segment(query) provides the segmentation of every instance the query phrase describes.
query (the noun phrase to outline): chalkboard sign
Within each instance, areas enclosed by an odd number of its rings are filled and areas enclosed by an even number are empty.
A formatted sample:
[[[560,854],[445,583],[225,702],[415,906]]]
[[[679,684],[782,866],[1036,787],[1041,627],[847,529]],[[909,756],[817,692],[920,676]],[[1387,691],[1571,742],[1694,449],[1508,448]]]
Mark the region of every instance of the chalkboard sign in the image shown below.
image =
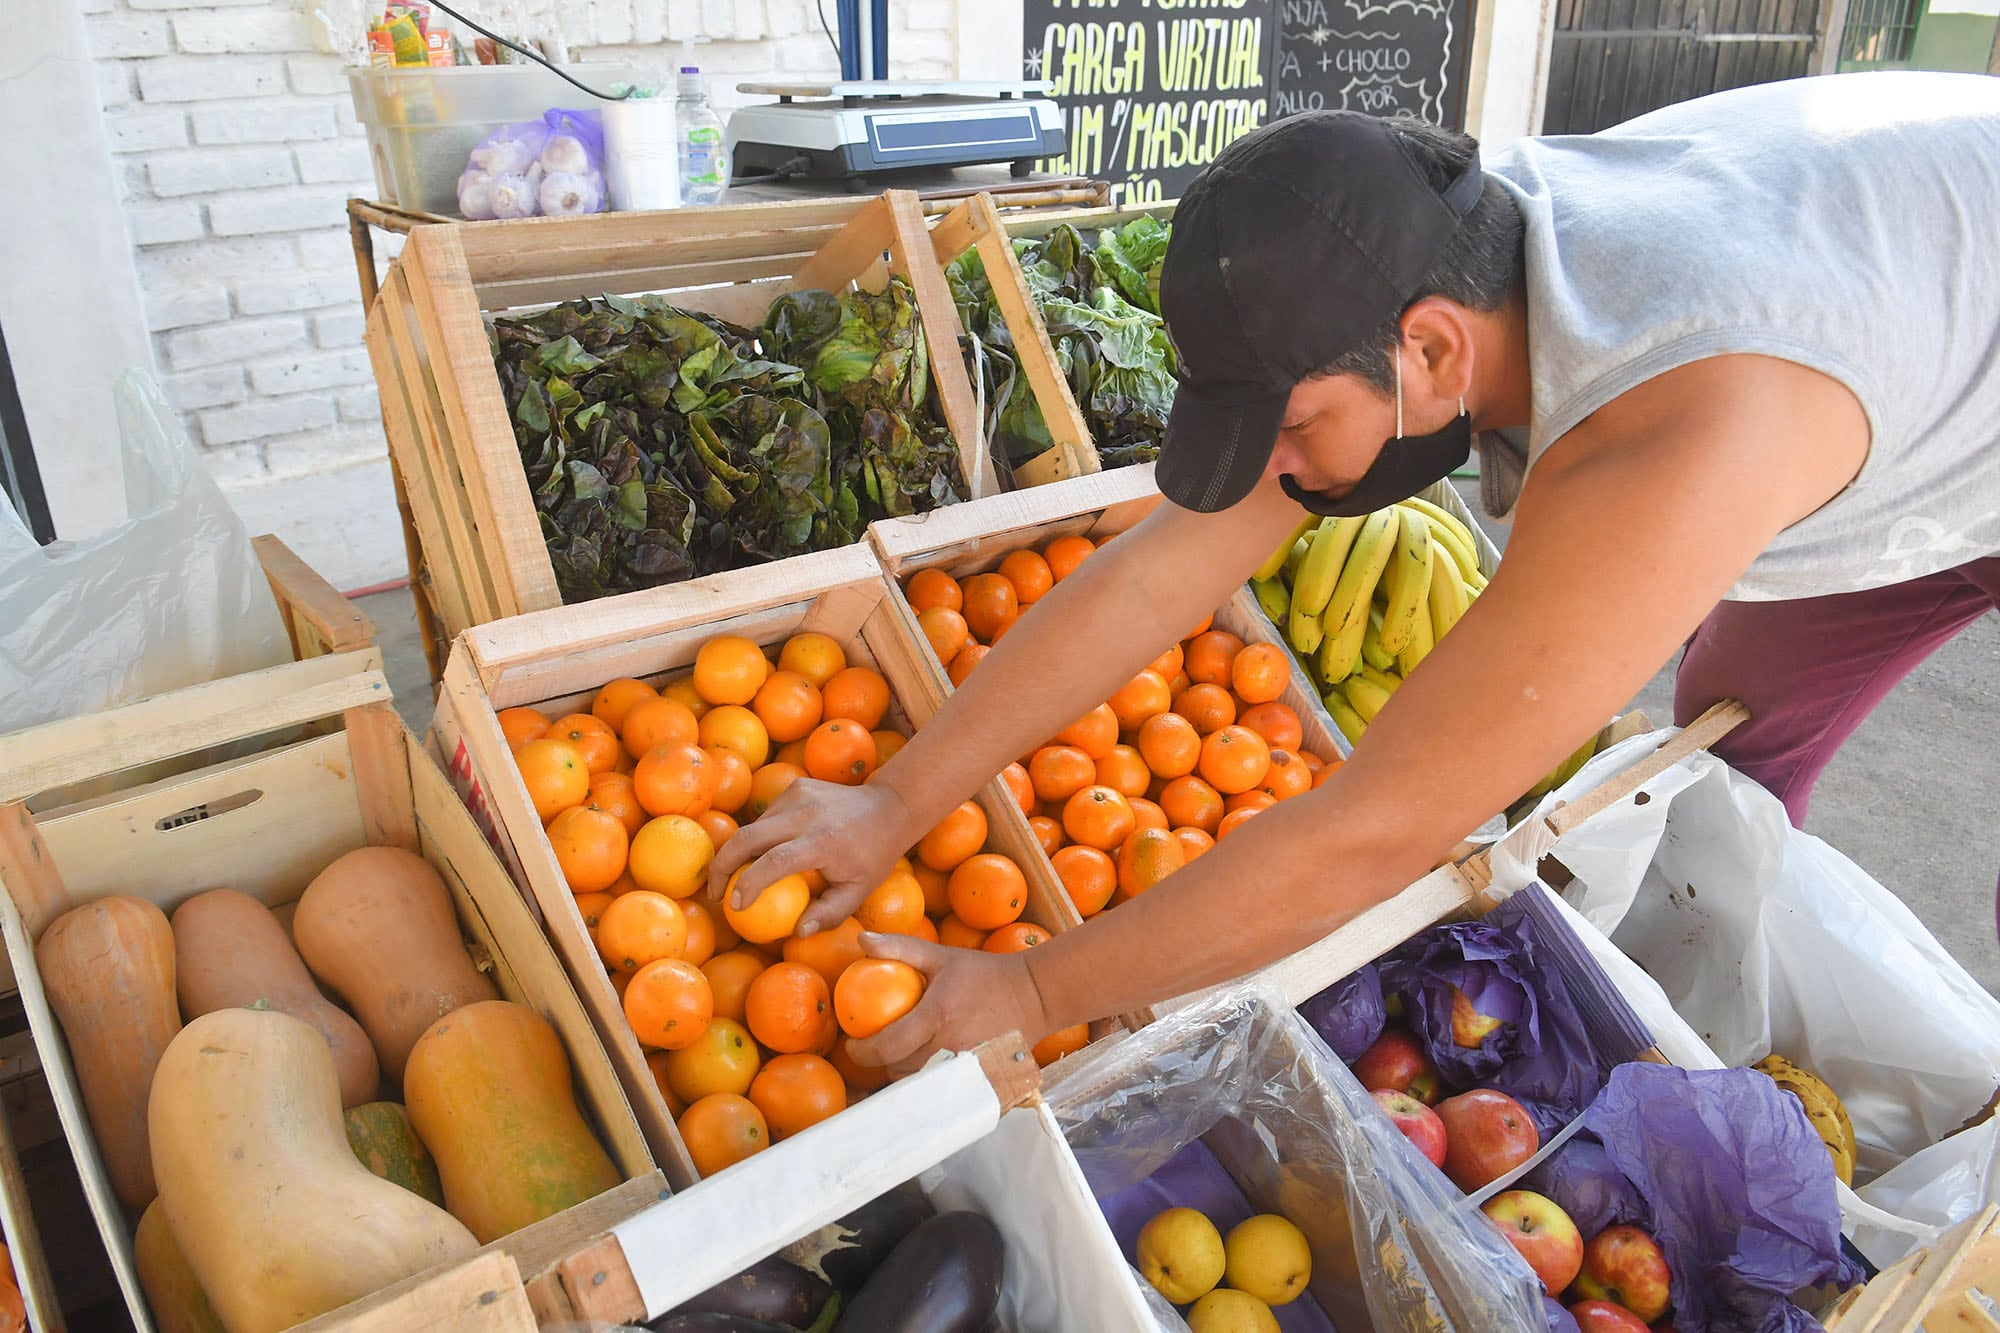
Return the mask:
[[[1384,115],[1406,113],[1451,126],[1461,126],[1472,0],[1025,0],[1024,76],[1051,81],[1065,112],[1069,148],[1063,157],[1037,163],[1043,171],[1109,180],[1114,204],[1136,204],[1176,198],[1228,143],[1266,121],[1302,111],[1346,108]]]

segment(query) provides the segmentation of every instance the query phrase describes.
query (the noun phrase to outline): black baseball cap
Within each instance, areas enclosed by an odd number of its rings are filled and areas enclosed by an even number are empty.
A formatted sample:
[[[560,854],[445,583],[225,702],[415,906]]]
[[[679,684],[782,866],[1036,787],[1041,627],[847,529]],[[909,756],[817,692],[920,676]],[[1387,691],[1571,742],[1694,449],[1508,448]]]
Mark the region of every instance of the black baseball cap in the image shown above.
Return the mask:
[[[1296,115],[1260,128],[1230,144],[1191,186],[1176,208],[1161,280],[1161,305],[1180,360],[1178,388],[1155,474],[1164,496],[1185,508],[1209,513],[1233,505],[1252,490],[1268,462],[1292,389],[1402,311],[1480,196],[1484,184],[1478,157],[1442,192],[1433,187],[1389,120],[1355,112],[1333,111]]]

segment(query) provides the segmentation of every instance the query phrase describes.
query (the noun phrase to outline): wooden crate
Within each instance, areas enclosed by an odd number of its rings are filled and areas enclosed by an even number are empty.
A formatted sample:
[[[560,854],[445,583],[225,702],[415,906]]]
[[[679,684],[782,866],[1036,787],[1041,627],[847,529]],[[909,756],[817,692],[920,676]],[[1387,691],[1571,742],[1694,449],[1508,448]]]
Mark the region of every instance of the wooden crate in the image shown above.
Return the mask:
[[[1819,1317],[1828,1333],[1944,1333],[2000,1333],[2000,1318],[1994,1314],[2000,1303],[2000,1207],[1989,1204],[1946,1231],[1936,1243],[1887,1268],[1864,1285],[1849,1290]]]
[[[537,1268],[604,1226],[657,1199],[665,1186],[584,1011],[528,911],[450,787],[395,714],[372,652],[320,657],[196,687],[0,740],[0,925],[64,1129],[133,1320],[142,1331],[152,1326],[132,1261],[130,1225],[106,1178],[62,1037],[35,966],[34,943],[68,906],[114,892],[145,897],[170,911],[188,896],[223,882],[284,911],[325,864],[360,845],[394,845],[423,855],[449,884],[461,926],[504,996],[534,1006],[560,1033],[573,1067],[579,1100],[627,1182],[582,1205],[493,1243],[474,1264],[426,1274],[316,1321],[314,1327],[417,1327],[373,1314],[379,1305],[436,1312],[440,1293],[415,1294],[434,1277],[456,1292],[470,1271],[481,1282],[509,1262]],[[37,792],[232,743],[257,742],[247,754],[61,810],[30,815],[24,799]],[[300,725],[332,717],[340,730],[294,740]],[[31,1295],[42,1328],[51,1328],[52,1292]]]
[[[732,633],[769,647],[799,632],[822,631],[841,643],[851,664],[870,666],[885,675],[893,697],[887,725],[906,732],[922,726],[944,702],[944,684],[922,657],[928,651],[906,608],[866,547],[859,545],[489,624],[460,637],[447,666],[434,739],[469,806],[484,812],[494,837],[509,856],[595,1023],[655,1153],[677,1187],[695,1180],[695,1172],[604,969],[514,764],[496,715],[502,708],[530,704],[553,716],[587,709],[596,691],[608,680],[629,676],[656,682],[685,673],[703,642]],[[1029,897],[1023,918],[1056,932],[1078,924],[1078,917],[1010,793],[997,776],[975,798],[989,818],[989,847],[1013,858],[1027,876]]]
[[[370,645],[374,639],[373,623],[363,612],[295,554],[277,536],[266,534],[252,539],[253,548],[270,585],[295,660],[351,651]]]
[[[562,605],[489,345],[483,313],[611,294],[662,293],[684,308],[756,326],[777,296],[801,289],[881,288],[892,272],[909,280],[922,314],[937,394],[960,451],[961,470],[973,495],[994,489],[953,327],[957,316],[923,233],[916,195],[895,190],[876,197],[414,228],[368,315],[367,335],[394,465],[408,497],[424,558],[412,586],[442,629],[443,640],[428,647],[441,664],[450,640],[469,627]]]

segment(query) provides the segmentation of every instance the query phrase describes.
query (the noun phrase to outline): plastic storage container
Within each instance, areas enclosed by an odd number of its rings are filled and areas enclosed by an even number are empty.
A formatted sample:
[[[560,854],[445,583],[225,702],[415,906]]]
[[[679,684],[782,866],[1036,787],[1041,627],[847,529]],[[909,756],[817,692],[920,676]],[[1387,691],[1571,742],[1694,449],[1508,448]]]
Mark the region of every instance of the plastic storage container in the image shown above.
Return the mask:
[[[592,109],[598,101],[541,66],[524,64],[396,69],[353,68],[346,71],[358,119],[366,126],[380,200],[407,209],[444,214],[457,213],[456,183],[472,148],[500,124],[536,119],[553,107]],[[568,69],[580,81],[607,92],[638,77],[636,69],[618,62],[574,65]]]

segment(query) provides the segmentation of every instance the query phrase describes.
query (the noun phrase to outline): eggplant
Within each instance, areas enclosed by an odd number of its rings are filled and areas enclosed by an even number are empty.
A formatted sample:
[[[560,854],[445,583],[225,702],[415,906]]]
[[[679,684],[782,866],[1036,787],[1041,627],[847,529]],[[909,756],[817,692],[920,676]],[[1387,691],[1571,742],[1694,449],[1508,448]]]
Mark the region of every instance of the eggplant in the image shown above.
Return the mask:
[[[981,1213],[953,1210],[923,1222],[901,1242],[845,1308],[834,1333],[979,1333],[999,1303],[1005,1248],[996,1226]]]
[[[745,1316],[712,1311],[676,1311],[663,1316],[646,1326],[655,1333],[798,1333],[791,1326]]]
[[[780,1255],[815,1276],[822,1277],[843,1293],[851,1295],[860,1290],[886,1258],[920,1223],[934,1215],[934,1209],[915,1182],[906,1182],[782,1250]]]
[[[797,1328],[810,1325],[834,1294],[833,1286],[776,1254],[753,1265],[682,1304],[673,1313],[718,1313],[739,1316]]]

